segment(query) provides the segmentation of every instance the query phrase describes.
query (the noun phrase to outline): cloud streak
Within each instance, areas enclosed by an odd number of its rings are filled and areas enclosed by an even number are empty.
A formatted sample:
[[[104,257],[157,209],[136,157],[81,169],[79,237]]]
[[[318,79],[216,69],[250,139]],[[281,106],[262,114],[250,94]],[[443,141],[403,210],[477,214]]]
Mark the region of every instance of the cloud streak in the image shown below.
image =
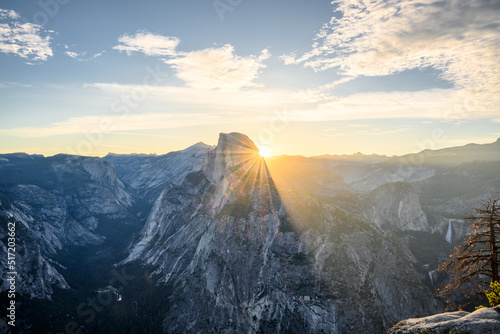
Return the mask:
[[[496,118],[488,101],[479,91],[476,96],[471,96],[462,90],[452,89],[433,89],[414,92],[389,92],[361,93],[311,103],[295,100],[293,91],[264,91],[260,90],[216,91],[186,87],[167,87],[98,83],[85,85],[89,88],[96,88],[112,95],[121,96],[131,96],[140,91],[146,92],[148,103],[155,103],[160,106],[159,110],[177,110],[177,112],[152,112],[140,113],[140,108],[122,113],[113,113],[112,108],[107,115],[74,117],[44,126],[1,129],[0,134],[19,137],[36,138],[58,135],[84,134],[88,132],[120,132],[191,127],[233,123],[246,124],[262,122],[268,122],[274,118],[277,112],[286,120],[292,122],[324,122],[371,119],[432,119],[453,124],[488,116]],[[186,110],[192,110],[191,105],[198,112],[187,112],[179,109],[175,106],[181,106]],[[103,131],[99,130],[103,122],[107,125]]]
[[[82,58],[88,53],[85,51],[80,52],[68,51],[63,52],[68,56],[78,61],[89,61],[94,60],[103,55],[103,54],[107,52],[103,50],[104,51],[102,51],[91,56],[86,58]],[[67,48],[67,46],[64,47]]]
[[[75,117],[43,127],[24,127],[13,129],[4,129],[0,130],[0,134],[8,135],[27,138],[40,138],[54,136],[93,133],[108,133],[124,131],[133,131],[176,128],[181,127],[228,123],[228,118],[221,115],[212,115],[192,113],[177,114],[157,113],[144,113],[146,114],[106,115]]]
[[[12,10],[0,9],[0,52],[9,53],[34,61],[45,61],[50,57],[54,55],[50,45],[51,36],[50,35],[51,31],[44,30],[41,25],[30,23],[21,23],[19,14]]]
[[[195,106],[198,108],[211,108],[219,110],[234,110],[255,111],[261,109],[278,108],[289,102],[293,99],[291,92],[283,90],[272,90],[246,89],[238,91],[216,91],[198,88],[169,86],[129,85],[114,83],[94,83],[83,85],[86,87],[96,88],[108,93],[119,96],[136,95],[146,95],[148,100],[154,100],[164,103],[174,103],[182,105]]]
[[[5,81],[0,81],[0,88],[10,88],[14,87],[15,88],[30,88],[34,86],[31,84],[26,84],[17,82]]]
[[[81,57],[85,56],[86,52],[81,52],[81,53],[70,51],[65,51],[65,54],[74,59],[77,59]]]
[[[312,92],[310,97],[305,97],[309,92],[302,92],[293,96],[304,101],[314,101],[309,104],[309,108],[295,109],[289,108],[289,117],[295,121],[302,122],[320,122],[369,119],[432,119],[446,123],[459,124],[475,119],[485,118],[490,119],[498,117],[500,100],[497,96],[493,96],[490,92],[478,90],[473,91],[458,89],[428,89],[411,92],[374,92],[358,93],[342,97],[327,96],[329,98],[318,97],[318,92]]]

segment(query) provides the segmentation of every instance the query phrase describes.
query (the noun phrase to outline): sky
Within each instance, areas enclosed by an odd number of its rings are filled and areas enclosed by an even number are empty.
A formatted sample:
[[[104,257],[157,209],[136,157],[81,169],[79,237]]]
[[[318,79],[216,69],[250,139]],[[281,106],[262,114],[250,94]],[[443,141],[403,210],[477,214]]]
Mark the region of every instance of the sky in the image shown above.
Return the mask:
[[[271,154],[305,155],[371,153],[393,155],[474,143],[490,143],[500,137],[500,0],[385,0],[341,0],[337,1],[303,0],[149,0],[143,1],[5,0],[0,3],[0,153],[23,152],[48,156],[60,153],[101,156],[109,153],[164,153],[185,148],[198,142],[215,145],[220,132],[242,132]]]

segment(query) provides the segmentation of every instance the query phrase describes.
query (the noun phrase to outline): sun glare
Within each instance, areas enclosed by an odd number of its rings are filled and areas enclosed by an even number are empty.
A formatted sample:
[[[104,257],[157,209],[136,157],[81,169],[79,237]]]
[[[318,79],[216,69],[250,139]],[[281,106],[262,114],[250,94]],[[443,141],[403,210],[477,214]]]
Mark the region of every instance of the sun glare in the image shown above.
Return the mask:
[[[271,152],[271,150],[267,147],[261,147],[260,146],[259,151],[260,156],[265,157],[269,157]]]

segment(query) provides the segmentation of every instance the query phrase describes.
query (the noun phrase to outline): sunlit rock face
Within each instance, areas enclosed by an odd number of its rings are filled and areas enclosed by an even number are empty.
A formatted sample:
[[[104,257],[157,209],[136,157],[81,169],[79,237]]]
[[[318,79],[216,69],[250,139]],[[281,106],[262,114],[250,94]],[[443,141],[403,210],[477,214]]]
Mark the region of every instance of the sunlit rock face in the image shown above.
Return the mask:
[[[235,168],[240,167],[251,170],[256,163],[260,163],[259,154],[259,150],[251,140],[245,135],[238,133],[233,133],[227,134],[221,133],[219,137],[218,144],[215,149],[208,153],[204,166],[204,172],[212,183],[216,184],[223,179],[225,175],[229,175]]]
[[[500,328],[500,306],[490,308],[481,308],[471,313],[463,311],[451,312],[443,313],[421,318],[415,318],[402,321],[387,331],[388,334],[406,334],[429,333],[435,334],[440,333],[498,333]]]
[[[202,169],[188,174],[180,185],[167,184],[156,201],[138,241],[132,248],[126,262],[138,261],[154,268],[152,278],[158,279],[158,284],[170,287],[173,292],[168,301],[171,306],[163,321],[164,332],[287,333],[378,333],[394,322],[411,314],[423,314],[441,309],[434,299],[430,290],[422,284],[422,274],[415,272],[413,265],[416,260],[402,243],[393,235],[386,235],[374,224],[370,224],[360,215],[349,213],[332,203],[305,195],[288,197],[286,204],[255,144],[242,134],[221,134],[216,148],[208,152]],[[402,208],[400,214],[407,212]]]

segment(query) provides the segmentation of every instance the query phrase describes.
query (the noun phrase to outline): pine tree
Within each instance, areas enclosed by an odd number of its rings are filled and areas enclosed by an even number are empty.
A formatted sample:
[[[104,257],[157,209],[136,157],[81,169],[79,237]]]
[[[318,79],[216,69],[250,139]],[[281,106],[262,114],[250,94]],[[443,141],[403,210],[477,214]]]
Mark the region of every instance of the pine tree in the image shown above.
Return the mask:
[[[456,305],[450,301],[457,300],[457,296],[464,297],[469,301],[462,306],[470,304],[485,296],[486,289],[490,286],[491,283],[499,281],[499,258],[498,254],[500,247],[500,199],[494,199],[487,202],[480,208],[475,209],[475,214],[467,217],[465,219],[472,222],[471,229],[471,233],[464,245],[455,248],[454,254],[450,255],[450,260],[442,265],[439,269],[448,271],[451,275],[451,279],[449,284],[439,291],[438,295],[445,298],[449,303],[449,308],[454,308]]]

